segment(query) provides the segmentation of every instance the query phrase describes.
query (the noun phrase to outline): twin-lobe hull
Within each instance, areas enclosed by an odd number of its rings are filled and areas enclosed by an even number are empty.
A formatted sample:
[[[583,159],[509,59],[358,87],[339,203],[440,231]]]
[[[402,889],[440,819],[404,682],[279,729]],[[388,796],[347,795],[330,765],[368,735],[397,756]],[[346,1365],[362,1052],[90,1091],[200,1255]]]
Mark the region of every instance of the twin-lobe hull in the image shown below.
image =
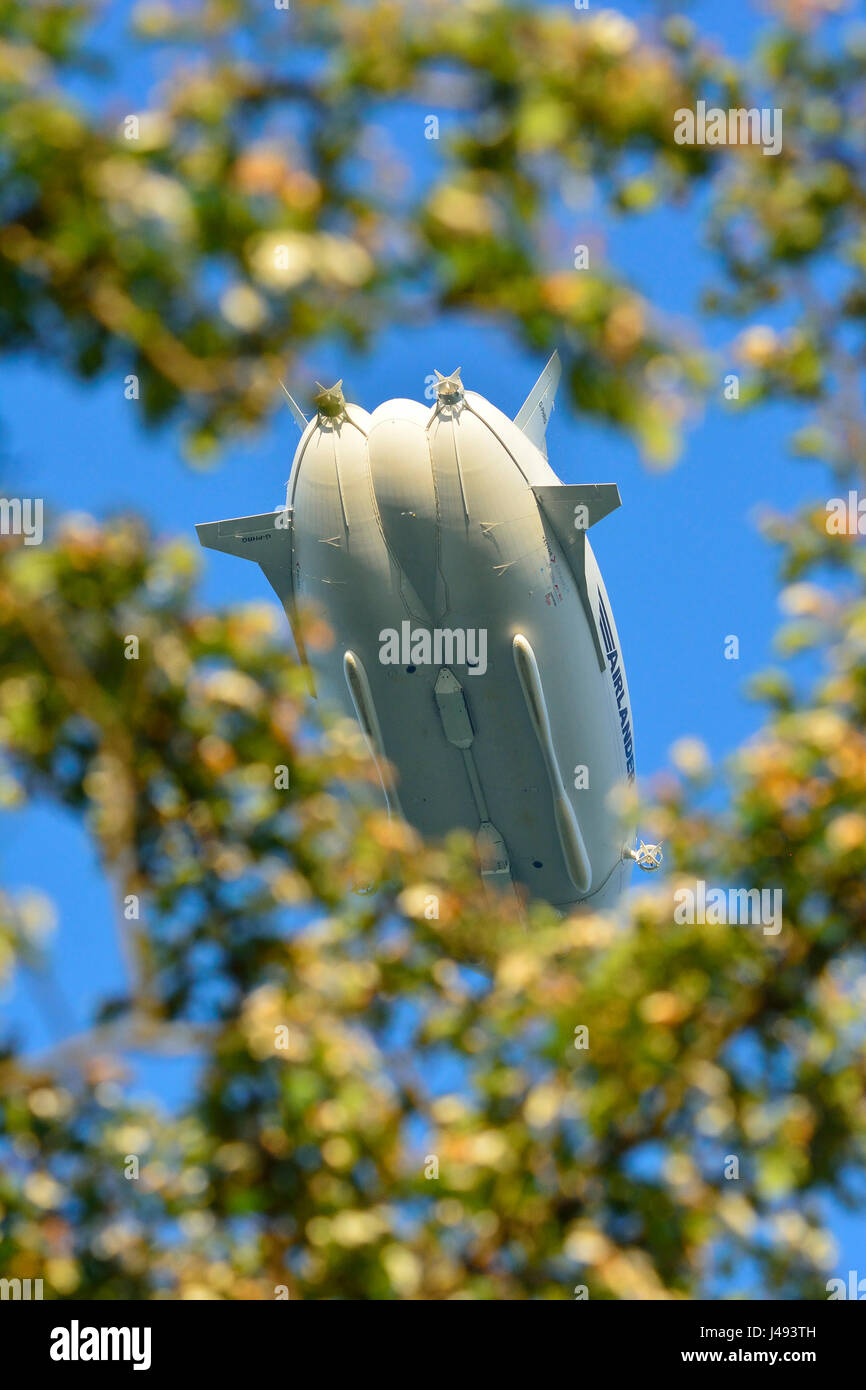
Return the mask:
[[[561,486],[536,442],[538,420],[522,428],[453,378],[432,409],[407,400],[388,401],[371,414],[348,404],[336,416],[320,414],[306,427],[294,461],[285,512],[198,527],[202,543],[257,559],[292,615],[306,602],[324,611],[335,638],[331,649],[309,654],[318,696],[357,717],[380,766],[389,803],[426,837],[436,838],[459,826],[476,835],[485,874],[564,907],[583,901],[604,907],[619,895],[627,874],[623,832],[611,792],[634,776],[631,708],[610,603],[585,532],[620,501],[614,486]]]

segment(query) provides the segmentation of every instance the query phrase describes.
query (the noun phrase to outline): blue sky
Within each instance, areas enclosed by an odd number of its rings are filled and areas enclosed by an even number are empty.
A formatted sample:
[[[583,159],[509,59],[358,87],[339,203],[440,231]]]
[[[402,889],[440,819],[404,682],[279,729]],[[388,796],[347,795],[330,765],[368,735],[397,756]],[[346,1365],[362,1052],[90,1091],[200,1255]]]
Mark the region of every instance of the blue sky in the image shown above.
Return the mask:
[[[801,502],[829,496],[825,470],[790,458],[785,442],[801,420],[793,409],[776,407],[741,414],[722,399],[723,357],[718,386],[704,419],[689,433],[679,466],[664,474],[648,472],[628,439],[575,417],[561,400],[549,430],[550,461],[565,482],[617,482],[624,505],[593,532],[593,543],[612,599],[624,651],[634,712],[638,777],[665,767],[671,743],[683,735],[696,735],[720,761],[760,724],[760,710],[742,698],[746,680],[772,660],[772,637],[778,621],[774,552],[758,537],[754,517],[762,503],[790,512]],[[0,481],[5,495],[44,496],[48,516],[79,509],[105,519],[130,508],[145,515],[158,535],[185,535],[195,545],[195,522],[264,511],[281,502],[298,436],[288,409],[254,440],[228,451],[214,472],[194,472],[183,463],[176,433],[146,434],[140,427],[137,404],[124,399],[122,372],[89,386],[71,383],[50,361],[6,361],[0,388]],[[108,893],[85,834],[72,818],[46,805],[0,819],[0,871],[7,887],[37,887],[53,898],[59,913],[56,972],[70,1017],[21,975],[0,1003],[26,1048],[42,1048],[86,1023],[92,1004],[120,987],[122,976]],[[461,364],[464,382],[513,416],[544,365],[497,326],[453,314],[427,326],[395,326],[380,337],[367,357],[354,359],[328,346],[307,355],[304,367],[323,382],[342,376],[347,397],[369,409],[390,396],[423,398],[425,378],[435,367],[447,372]],[[586,213],[591,231],[603,230],[607,257],[666,315],[693,316],[713,265],[700,243],[700,201],[681,211],[660,210],[642,218],[608,224],[597,207]],[[257,568],[203,552],[200,595],[203,605],[273,598]],[[701,31],[715,33],[730,52],[743,52],[766,17],[747,7],[697,4],[688,9]],[[191,1078],[188,1063],[140,1062],[138,1084],[174,1104],[186,1093]],[[144,93],[148,75],[129,65],[115,4],[103,35],[113,56],[121,56],[128,95]],[[860,1244],[853,1221],[833,1218],[841,1246],[836,1271],[857,1266]],[[388,127],[398,145],[418,114],[403,112]],[[740,637],[740,661],[725,661],[722,647],[728,633]],[[732,326],[708,324],[709,340],[721,346]],[[646,6],[625,3],[625,14],[646,15]]]

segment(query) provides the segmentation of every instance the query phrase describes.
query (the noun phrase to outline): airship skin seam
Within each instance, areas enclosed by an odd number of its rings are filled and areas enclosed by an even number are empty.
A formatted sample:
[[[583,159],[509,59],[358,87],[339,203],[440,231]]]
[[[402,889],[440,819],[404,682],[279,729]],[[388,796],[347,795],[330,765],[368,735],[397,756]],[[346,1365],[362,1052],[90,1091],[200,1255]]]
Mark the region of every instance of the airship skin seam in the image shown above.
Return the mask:
[[[386,400],[371,413],[344,400],[341,383],[317,395],[317,414],[303,426],[286,490],[286,506],[274,512],[196,526],[201,545],[258,561],[285,608],[302,661],[324,702],[358,721],[379,770],[386,803],[431,839],[463,826],[475,835],[485,877],[508,888],[519,884],[565,911],[581,903],[610,907],[626,886],[629,851],[611,792],[634,779],[634,723],[620,644],[609,599],[586,531],[621,504],[613,484],[561,484],[547,458],[545,432],[560,371],[554,354],[514,422],[483,397],[464,389],[459,370],[438,380],[434,408],[407,400]],[[320,608],[336,639],[328,651],[305,653],[296,614],[305,602]]]

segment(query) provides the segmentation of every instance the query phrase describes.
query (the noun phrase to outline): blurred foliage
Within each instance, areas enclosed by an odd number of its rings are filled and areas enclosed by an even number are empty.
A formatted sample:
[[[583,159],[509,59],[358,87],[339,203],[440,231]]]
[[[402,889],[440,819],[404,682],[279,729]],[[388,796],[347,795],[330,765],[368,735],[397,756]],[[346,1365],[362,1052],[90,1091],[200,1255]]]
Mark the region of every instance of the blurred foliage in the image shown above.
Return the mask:
[[[864,1164],[864,936],[866,932],[866,601],[841,599],[801,580],[783,591],[793,621],[819,620],[810,637],[827,659],[828,674],[801,698],[780,675],[766,677],[767,725],[733,767],[729,809],[707,810],[708,774],[699,744],[676,746],[680,767],[645,814],[666,844],[670,878],[635,901],[626,924],[534,906],[529,928],[482,897],[468,844],[422,850],[410,831],[346,797],[370,775],[353,733],[336,723],[321,740],[305,732],[306,697],[267,607],[201,615],[190,600],[190,552],[176,544],[155,548],[140,528],[69,521],[50,549],[5,548],[0,573],[0,733],[8,762],[6,800],[46,794],[84,812],[120,898],[139,893],[142,914],[128,943],[131,987],[85,1037],[65,1043],[55,1056],[3,1064],[4,1272],[44,1278],[56,1295],[270,1298],[281,1284],[294,1296],[568,1298],[578,1282],[605,1297],[685,1296],[752,1258],[765,1293],[817,1295],[832,1252],[815,1193],[848,1188]],[[696,878],[782,888],[785,926],[777,937],[747,927],[673,926],[673,889]],[[200,1093],[174,1120],[125,1100],[121,1054],[157,1045],[203,1056]],[[728,1154],[740,1156],[740,1182],[723,1176]],[[129,632],[140,635],[139,659],[123,658]],[[138,1180],[123,1177],[130,1154],[141,1162]],[[274,772],[289,767],[289,789],[276,789]],[[574,1047],[577,1028],[588,1028],[588,1049]]]
[[[810,653],[809,678],[790,660],[755,682],[765,723],[726,769],[710,769],[702,745],[682,739],[641,818],[646,833],[665,842],[666,869],[616,920],[531,906],[528,924],[484,898],[467,841],[432,848],[366,805],[372,774],[354,731],[339,722],[314,735],[304,683],[271,606],[201,612],[187,544],[156,544],[138,523],[68,518],[46,546],[0,548],[0,800],[8,810],[46,796],[84,818],[113,887],[129,982],[83,1033],[45,1056],[19,1055],[9,1037],[0,1056],[0,1263],[4,1277],[45,1278],[47,1297],[316,1298],[571,1298],[580,1284],[595,1298],[695,1297],[710,1288],[783,1297],[822,1297],[834,1257],[824,1199],[862,1202],[866,1141],[866,591],[862,542],[828,534],[823,505],[764,523],[780,558],[783,658]],[[221,0],[184,8],[152,3],[135,11],[141,41],[175,55],[133,142],[124,139],[124,110],[110,120],[73,98],[75,83],[101,82],[88,5],[4,3],[0,55],[0,338],[7,350],[42,350],[85,376],[117,365],[140,375],[147,418],[179,417],[199,449],[263,419],[286,359],[322,337],[366,343],[375,326],[454,305],[496,316],[534,345],[563,345],[574,403],[636,433],[651,459],[671,457],[690,394],[709,380],[693,329],[683,341],[609,265],[572,270],[574,199],[590,183],[613,215],[633,215],[705,184],[721,278],[709,303],[729,315],[786,312],[786,322],[750,323],[738,341],[752,400],[775,394],[818,403],[810,444],[842,478],[862,469],[859,217],[864,197],[861,38],[826,41],[810,26],[822,5],[786,4],[783,30],[742,72],[675,17],[644,34],[618,13],[466,4],[294,4],[288,13]],[[699,94],[729,105],[761,90],[786,111],[783,154],[676,147],[671,112]],[[673,891],[696,880],[782,889],[783,930],[673,924]],[[138,1052],[191,1053],[202,1068],[194,1097],[172,1115],[132,1100],[124,1057]],[[418,115],[451,108],[438,176],[417,184],[378,122],[406,101]],[[51,908],[37,898],[0,897],[0,970],[35,969],[50,953]],[[307,641],[329,640],[311,619]]]
[[[147,110],[123,110],[116,86],[97,99],[98,118],[68,91],[88,58],[88,5],[4,3],[0,60],[0,122],[4,195],[0,213],[0,339],[8,349],[38,346],[86,376],[111,366],[138,375],[147,418],[179,414],[190,429],[192,455],[204,458],[225,434],[257,424],[275,404],[275,383],[305,345],[327,336],[365,345],[378,325],[457,306],[497,314],[536,348],[557,343],[570,349],[572,392],[582,408],[629,427],[652,456],[670,457],[690,392],[705,380],[706,364],[605,264],[575,271],[575,209],[595,179],[624,213],[685,192],[708,165],[705,151],[674,145],[670,106],[689,99],[698,80],[717,78],[713,57],[695,50],[681,26],[670,40],[644,41],[632,23],[610,11],[580,17],[551,9],[517,11],[488,4],[293,4],[290,11],[216,0],[194,7],[142,4],[134,12],[144,48],[183,55],[154,88]],[[390,137],[382,118],[410,102],[403,149]],[[424,139],[430,111],[443,123],[440,141]],[[413,164],[430,158],[438,172],[431,178],[414,178]],[[564,199],[571,209],[557,229],[551,203]]]

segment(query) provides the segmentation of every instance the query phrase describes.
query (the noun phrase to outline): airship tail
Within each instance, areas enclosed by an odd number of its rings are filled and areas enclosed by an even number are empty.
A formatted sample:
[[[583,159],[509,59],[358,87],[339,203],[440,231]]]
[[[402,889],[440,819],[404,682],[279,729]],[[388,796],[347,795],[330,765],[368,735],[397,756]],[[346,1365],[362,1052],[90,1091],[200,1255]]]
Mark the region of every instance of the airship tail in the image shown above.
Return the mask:
[[[196,530],[201,546],[257,562],[282,603],[290,624],[300,662],[305,670],[311,691],[315,695],[315,683],[303,640],[294,596],[292,509],[287,507],[272,512],[197,524]]]
[[[263,565],[269,560],[277,560],[282,549],[280,541],[289,539],[291,523],[291,509],[197,524],[196,530],[201,546],[253,560]]]
[[[309,422],[303,413],[301,409],[282,381],[280,384],[287,398],[290,410],[302,435],[305,431]]]
[[[599,670],[605,670],[605,661],[586,577],[586,530],[622,505],[619,490],[615,484],[566,484],[566,485],[534,487],[532,490],[541,511],[559,544],[562,555],[574,578],[594,643]]]
[[[561,360],[555,350],[517,415],[514,422],[540,451],[547,458],[546,430],[554,405],[555,394],[561,377]]]

